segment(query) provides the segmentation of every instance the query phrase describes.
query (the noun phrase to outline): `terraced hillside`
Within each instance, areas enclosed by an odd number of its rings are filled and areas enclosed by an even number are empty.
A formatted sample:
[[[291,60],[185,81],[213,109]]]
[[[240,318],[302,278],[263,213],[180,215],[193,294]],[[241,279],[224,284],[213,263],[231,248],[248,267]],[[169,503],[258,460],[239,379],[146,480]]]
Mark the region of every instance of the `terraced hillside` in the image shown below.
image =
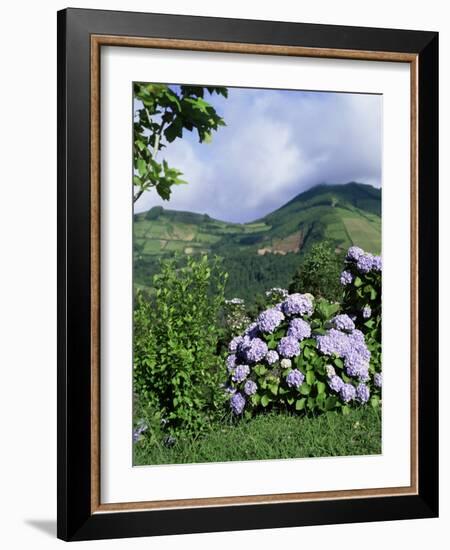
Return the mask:
[[[134,234],[135,283],[140,286],[150,287],[152,274],[156,272],[159,258],[177,253],[184,255],[207,253],[217,254],[224,258],[225,266],[229,272],[228,295],[245,297],[273,286],[286,286],[305,252],[316,242],[326,239],[334,243],[337,254],[354,244],[374,253],[380,253],[381,243],[381,191],[370,186],[357,183],[349,183],[344,185],[320,185],[298,195],[279,209],[254,222],[243,224],[230,223],[214,219],[205,214],[168,210],[156,206],[147,212],[135,215]]]

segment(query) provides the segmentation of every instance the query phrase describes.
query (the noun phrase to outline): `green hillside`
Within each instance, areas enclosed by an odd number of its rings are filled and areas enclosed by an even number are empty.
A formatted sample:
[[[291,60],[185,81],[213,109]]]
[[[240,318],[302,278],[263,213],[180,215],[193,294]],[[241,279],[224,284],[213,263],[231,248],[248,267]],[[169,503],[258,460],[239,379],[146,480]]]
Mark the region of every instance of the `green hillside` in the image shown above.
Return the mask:
[[[217,254],[224,258],[225,267],[230,275],[227,288],[228,297],[238,296],[247,299],[273,286],[287,286],[303,255],[314,243],[325,239],[334,242],[337,254],[354,244],[374,253],[379,253],[381,246],[381,191],[370,186],[352,182],[344,185],[319,185],[298,195],[279,209],[252,223],[238,224],[213,219],[206,214],[169,210],[157,207],[134,216],[134,243],[135,283],[139,286],[150,287],[151,277],[157,270],[159,258],[171,256],[177,253],[184,255],[207,253]]]

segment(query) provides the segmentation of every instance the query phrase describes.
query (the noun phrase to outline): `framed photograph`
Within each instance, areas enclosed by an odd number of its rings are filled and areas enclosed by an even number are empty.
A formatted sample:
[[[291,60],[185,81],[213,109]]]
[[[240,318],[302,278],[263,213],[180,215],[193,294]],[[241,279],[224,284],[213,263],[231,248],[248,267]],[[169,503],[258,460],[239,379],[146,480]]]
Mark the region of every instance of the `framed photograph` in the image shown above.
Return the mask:
[[[438,246],[438,33],[432,32],[74,9],[58,12],[58,344],[58,538],[78,540],[434,517],[438,515]]]

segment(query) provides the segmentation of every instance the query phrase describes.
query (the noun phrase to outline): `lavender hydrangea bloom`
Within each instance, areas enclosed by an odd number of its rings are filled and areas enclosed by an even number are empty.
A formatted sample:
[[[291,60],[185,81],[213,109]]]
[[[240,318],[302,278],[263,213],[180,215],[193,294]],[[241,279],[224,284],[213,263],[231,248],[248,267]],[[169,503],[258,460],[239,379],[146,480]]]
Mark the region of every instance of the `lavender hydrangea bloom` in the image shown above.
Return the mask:
[[[370,395],[370,391],[368,387],[363,383],[362,383],[357,386],[356,391],[356,398],[359,403],[364,404],[369,400]]]
[[[313,306],[310,298],[303,294],[295,293],[288,296],[282,305],[284,314],[289,316],[294,315],[311,315],[313,311]]]
[[[331,321],[333,325],[337,330],[349,332],[353,331],[355,329],[355,325],[353,321],[348,315],[344,314],[339,314],[341,315],[336,315]]]
[[[343,384],[339,392],[340,398],[346,403],[356,398],[356,390],[354,386],[350,384]]]
[[[311,328],[309,323],[299,318],[295,318],[291,320],[288,328],[287,335],[288,337],[292,337],[300,341],[311,336]]]
[[[374,378],[374,383],[377,388],[381,388],[382,386],[382,374],[380,373],[375,373]]]
[[[373,255],[369,253],[364,253],[358,258],[356,266],[359,272],[363,274],[370,272],[373,266]]]
[[[370,306],[369,305],[365,305],[362,311],[362,315],[364,319],[368,319],[371,317],[372,311]]]
[[[229,351],[234,352],[236,352],[240,343],[242,342],[243,338],[242,336],[235,336],[230,342],[228,347]]]
[[[361,248],[356,246],[353,246],[348,249],[346,257],[346,260],[353,261],[358,261],[360,257],[364,252]]]
[[[340,281],[341,285],[345,286],[353,281],[353,275],[348,271],[344,270],[341,274],[340,277]]]
[[[301,386],[304,381],[305,377],[302,372],[294,368],[288,375],[286,379],[287,384],[289,387],[293,387],[298,388]]]
[[[339,331],[335,329],[329,329],[325,335],[320,335],[316,337],[318,349],[325,355],[331,355],[335,354],[340,357],[344,356],[349,348],[349,342],[348,335]]]
[[[241,414],[245,406],[246,402],[246,401],[244,397],[241,393],[237,392],[231,396],[230,401],[230,405],[232,412],[236,415],[237,415]]]
[[[237,390],[231,386],[226,386],[225,389],[225,393],[232,395],[235,393],[236,393]]]
[[[254,339],[250,341],[249,345],[246,347],[245,354],[248,361],[254,363],[261,361],[267,355],[268,349],[267,344],[262,340],[258,338],[254,338]]]
[[[257,385],[254,381],[250,380],[247,380],[244,386],[244,393],[248,396],[250,396],[255,394],[257,390]]]
[[[368,367],[368,363],[364,355],[354,348],[350,348],[345,355],[345,367],[347,375],[354,377],[358,377],[366,372]]]
[[[373,270],[381,272],[382,270],[382,261],[381,256],[375,256],[373,257],[372,268]]]
[[[265,358],[268,364],[271,365],[275,364],[279,359],[279,357],[278,353],[274,350],[269,350],[266,355],[266,358]]]
[[[286,358],[291,358],[300,354],[300,348],[298,340],[290,336],[282,338],[279,343],[277,348],[280,355]]]
[[[331,389],[336,392],[340,392],[344,384],[343,380],[337,375],[332,375],[329,380],[328,384]]]
[[[360,382],[368,382],[370,378],[369,374],[369,370],[368,367],[365,367],[361,369],[358,375],[358,378]]]
[[[358,353],[361,358],[362,361],[367,365],[369,365],[371,356],[371,353],[367,347],[366,343],[365,342],[354,344],[350,338],[349,340],[350,342],[352,347],[350,351],[354,351]],[[350,352],[348,352],[345,357],[346,359]]]
[[[235,382],[242,382],[249,375],[250,371],[250,367],[247,365],[238,365],[234,370],[232,376],[232,380]]]
[[[357,329],[356,329],[352,331],[352,333],[348,335],[349,342],[351,346],[364,346],[365,348],[365,339],[364,334],[361,330]]]
[[[284,358],[283,358],[280,363],[281,367],[282,368],[284,369],[291,368],[292,364],[292,362],[290,359]]]
[[[236,364],[236,355],[234,354],[232,354],[228,356],[226,360],[226,364],[228,372],[230,372],[235,368]]]
[[[284,319],[283,313],[275,308],[271,308],[261,313],[258,317],[257,322],[259,330],[263,333],[272,333],[280,324]]]

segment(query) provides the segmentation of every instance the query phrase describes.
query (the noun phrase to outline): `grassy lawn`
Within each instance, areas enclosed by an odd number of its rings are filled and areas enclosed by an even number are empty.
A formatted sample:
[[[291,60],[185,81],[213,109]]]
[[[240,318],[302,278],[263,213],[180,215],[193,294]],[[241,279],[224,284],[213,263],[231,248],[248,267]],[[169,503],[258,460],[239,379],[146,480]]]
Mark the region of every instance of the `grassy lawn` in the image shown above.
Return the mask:
[[[334,411],[313,417],[271,413],[257,416],[249,420],[243,420],[236,424],[219,424],[213,427],[209,433],[200,438],[179,438],[173,446],[167,447],[161,441],[150,442],[146,437],[134,445],[134,465],[216,462],[271,459],[381,454],[381,409],[376,410],[369,406],[351,410],[348,417]]]

